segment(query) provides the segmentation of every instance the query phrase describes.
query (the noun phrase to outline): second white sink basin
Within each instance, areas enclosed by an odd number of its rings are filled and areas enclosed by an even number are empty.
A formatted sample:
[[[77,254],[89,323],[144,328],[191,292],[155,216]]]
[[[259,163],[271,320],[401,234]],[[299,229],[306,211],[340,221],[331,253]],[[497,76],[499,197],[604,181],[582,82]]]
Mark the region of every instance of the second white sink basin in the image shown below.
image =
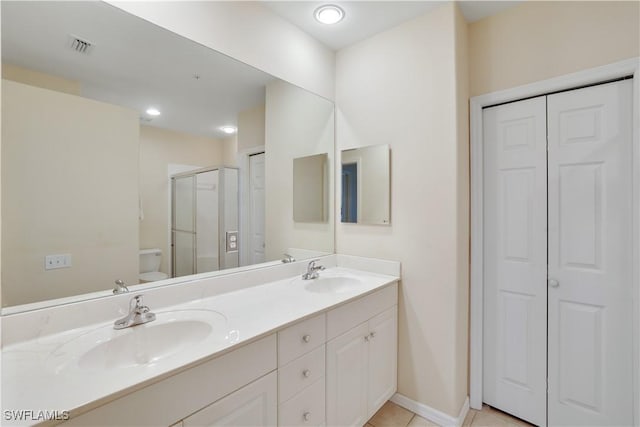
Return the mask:
[[[304,284],[304,288],[308,291],[316,293],[342,293],[354,291],[364,285],[362,281],[354,277],[346,276],[322,276],[322,275],[316,279],[306,280],[299,279],[306,284]]]
[[[203,343],[212,344],[233,341],[237,334],[229,330],[226,317],[220,313],[208,310],[182,310],[178,311],[159,312],[155,321],[117,331],[111,326],[105,326],[86,333],[60,346],[50,354],[46,364],[57,373],[70,368],[86,371],[103,371],[115,368],[125,368],[152,364]]]

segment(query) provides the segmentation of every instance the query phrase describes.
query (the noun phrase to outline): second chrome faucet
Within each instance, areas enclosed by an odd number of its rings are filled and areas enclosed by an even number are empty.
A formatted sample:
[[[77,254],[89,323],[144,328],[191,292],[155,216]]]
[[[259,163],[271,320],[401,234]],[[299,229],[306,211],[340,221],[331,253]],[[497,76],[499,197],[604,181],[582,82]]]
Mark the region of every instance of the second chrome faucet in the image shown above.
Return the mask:
[[[129,314],[123,318],[116,320],[114,324],[114,329],[122,329],[150,322],[156,320],[156,315],[150,311],[149,307],[143,304],[143,295],[135,295],[130,302]]]

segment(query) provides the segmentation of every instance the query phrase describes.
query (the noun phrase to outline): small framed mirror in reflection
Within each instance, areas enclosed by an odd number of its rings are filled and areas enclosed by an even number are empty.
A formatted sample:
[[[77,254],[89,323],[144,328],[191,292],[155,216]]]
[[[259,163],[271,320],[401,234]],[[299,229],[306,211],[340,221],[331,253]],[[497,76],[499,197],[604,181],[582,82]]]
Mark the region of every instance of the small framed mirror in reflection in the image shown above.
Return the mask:
[[[328,175],[327,171],[328,163],[328,155],[325,153],[293,159],[293,214],[295,222],[320,223],[326,222],[328,217]]]
[[[345,150],[341,151],[341,222],[346,223],[390,225],[390,145],[376,145]]]

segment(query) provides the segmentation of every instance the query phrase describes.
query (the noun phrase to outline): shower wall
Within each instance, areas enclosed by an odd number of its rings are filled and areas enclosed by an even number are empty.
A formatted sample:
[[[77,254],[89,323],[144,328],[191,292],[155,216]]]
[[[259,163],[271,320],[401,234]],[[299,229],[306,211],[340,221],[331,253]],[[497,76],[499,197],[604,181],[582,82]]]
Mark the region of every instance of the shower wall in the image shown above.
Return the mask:
[[[238,169],[232,168],[224,168],[220,170],[223,184],[221,187],[222,200],[223,206],[219,207],[224,214],[220,221],[221,228],[220,249],[221,269],[239,267],[239,174]],[[230,240],[234,238],[235,235],[235,247],[229,247],[233,246]]]

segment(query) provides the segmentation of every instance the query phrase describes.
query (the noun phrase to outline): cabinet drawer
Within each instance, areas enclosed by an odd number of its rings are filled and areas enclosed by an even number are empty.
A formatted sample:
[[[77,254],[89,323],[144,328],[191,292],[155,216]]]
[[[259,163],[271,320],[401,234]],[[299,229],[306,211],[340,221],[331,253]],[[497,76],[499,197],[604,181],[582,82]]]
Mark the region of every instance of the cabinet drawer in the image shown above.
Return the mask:
[[[305,320],[278,332],[278,366],[280,367],[285,365],[296,358],[325,343],[326,339],[325,324],[325,314],[321,315]]]
[[[316,349],[294,360],[278,370],[278,399],[280,403],[284,402],[292,397],[298,392],[318,380],[324,377],[325,369],[325,346],[323,345]]]
[[[279,406],[279,426],[319,426],[324,424],[325,418],[325,383],[324,379],[319,379],[305,390]]]
[[[277,418],[276,387],[277,378],[276,373],[273,372],[223,398],[183,420],[183,427],[228,426],[275,426]]]
[[[371,318],[376,315],[396,305],[398,300],[397,291],[397,282],[382,289],[364,297],[351,302],[332,310],[327,313],[327,341],[336,337]]]

